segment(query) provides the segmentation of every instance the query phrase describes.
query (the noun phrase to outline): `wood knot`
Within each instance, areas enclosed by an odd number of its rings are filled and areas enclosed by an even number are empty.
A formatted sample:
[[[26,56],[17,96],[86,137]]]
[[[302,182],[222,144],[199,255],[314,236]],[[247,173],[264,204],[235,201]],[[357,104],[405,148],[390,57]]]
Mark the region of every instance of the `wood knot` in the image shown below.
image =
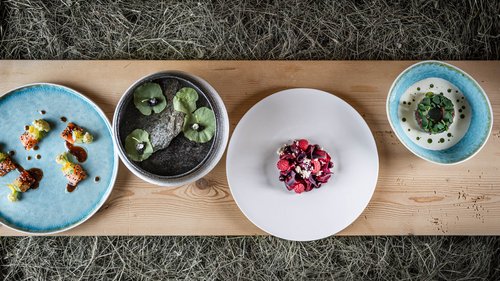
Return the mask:
[[[198,180],[197,180],[195,184],[197,188],[201,189],[199,190],[204,190],[209,188],[210,187],[209,184],[208,180],[204,179],[206,178],[202,178]]]

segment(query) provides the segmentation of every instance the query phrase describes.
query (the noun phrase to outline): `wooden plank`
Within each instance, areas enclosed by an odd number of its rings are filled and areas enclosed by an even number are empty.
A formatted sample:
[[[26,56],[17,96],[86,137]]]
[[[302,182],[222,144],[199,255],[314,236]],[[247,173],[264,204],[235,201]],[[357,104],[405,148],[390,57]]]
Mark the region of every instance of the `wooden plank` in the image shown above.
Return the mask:
[[[334,93],[354,106],[367,121],[375,136],[380,156],[380,173],[376,191],[367,209],[354,223],[339,234],[350,235],[500,235],[500,122],[494,122],[493,132],[486,146],[476,157],[462,164],[453,166],[440,166],[428,163],[406,150],[393,133],[386,118],[385,107],[386,95],[393,80],[400,72],[414,62],[410,61],[0,61],[0,93],[27,83],[48,82],[63,84],[82,92],[101,106],[110,119],[118,100],[127,87],[139,78],[156,71],[174,69],[186,71],[203,77],[218,90],[227,106],[232,130],[247,110],[261,99],[277,91],[294,87],[311,87]],[[258,235],[265,234],[245,218],[232,199],[225,175],[225,155],[214,171],[196,183],[171,189],[153,186],[140,180],[121,165],[117,182],[110,198],[95,216],[80,226],[61,235]],[[500,115],[500,61],[451,61],[475,77],[488,94],[496,117]],[[21,235],[2,226],[0,235]]]

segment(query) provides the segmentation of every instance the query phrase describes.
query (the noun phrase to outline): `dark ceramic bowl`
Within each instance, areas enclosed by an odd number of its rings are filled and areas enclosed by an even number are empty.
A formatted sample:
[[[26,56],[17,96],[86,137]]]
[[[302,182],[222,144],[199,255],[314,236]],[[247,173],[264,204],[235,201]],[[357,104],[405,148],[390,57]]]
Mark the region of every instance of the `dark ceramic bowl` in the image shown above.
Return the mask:
[[[226,109],[222,100],[215,89],[204,80],[194,75],[178,71],[165,71],[146,76],[140,79],[128,88],[120,100],[115,111],[113,121],[113,136],[121,159],[129,170],[142,179],[153,184],[164,186],[178,186],[195,181],[210,172],[220,160],[227,145],[229,134],[229,121]],[[156,118],[155,113],[150,116],[144,116],[134,107],[133,96],[134,91],[138,86],[148,82],[159,83],[167,99],[167,107],[172,105],[172,98],[176,91],[183,87],[190,87],[196,90],[199,96],[197,107],[205,106],[213,110],[216,120],[216,131],[214,137],[208,142],[201,144],[193,142],[184,137],[182,132],[173,138],[168,147],[155,152],[147,159],[141,162],[131,161],[125,151],[125,137],[135,129],[144,129],[148,122],[152,122],[147,118]]]

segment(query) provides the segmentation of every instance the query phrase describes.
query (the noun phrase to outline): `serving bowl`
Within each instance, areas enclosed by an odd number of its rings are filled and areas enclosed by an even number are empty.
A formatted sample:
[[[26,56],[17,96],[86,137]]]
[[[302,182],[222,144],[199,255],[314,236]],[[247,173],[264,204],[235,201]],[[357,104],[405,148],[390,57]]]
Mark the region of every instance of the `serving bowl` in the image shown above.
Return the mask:
[[[201,78],[194,75],[179,71],[164,71],[145,76],[137,81],[128,88],[119,101],[114,114],[113,123],[113,135],[119,156],[127,168],[140,178],[150,183],[162,186],[178,186],[192,182],[204,176],[214,168],[221,158],[227,145],[229,134],[229,118],[224,103],[215,89],[207,82]],[[167,108],[173,106],[173,95],[181,89],[186,87],[194,89],[199,97],[197,107],[206,107],[212,110],[215,116],[215,132],[210,141],[203,143],[196,143],[186,138],[182,131],[171,140],[166,148],[157,150],[147,159],[141,162],[132,160],[125,147],[125,140],[130,133],[142,125],[148,127],[148,120],[143,118],[161,118],[159,113],[152,112],[150,116],[145,116],[134,106],[134,91],[146,83],[155,83],[159,85],[167,102]],[[151,135],[153,129],[144,129]],[[174,112],[171,107],[169,112]],[[169,119],[157,119],[161,121]]]
[[[386,110],[390,125],[398,138],[404,146],[417,156],[430,162],[447,165],[461,163],[473,157],[484,147],[491,132],[493,123],[493,115],[491,105],[486,94],[479,84],[469,75],[462,70],[450,64],[439,61],[422,61],[407,68],[396,78],[389,90],[386,105]],[[454,120],[447,131],[439,134],[431,134],[420,129],[414,117],[416,108],[427,92],[432,92],[438,95],[443,95],[452,101],[454,105]]]

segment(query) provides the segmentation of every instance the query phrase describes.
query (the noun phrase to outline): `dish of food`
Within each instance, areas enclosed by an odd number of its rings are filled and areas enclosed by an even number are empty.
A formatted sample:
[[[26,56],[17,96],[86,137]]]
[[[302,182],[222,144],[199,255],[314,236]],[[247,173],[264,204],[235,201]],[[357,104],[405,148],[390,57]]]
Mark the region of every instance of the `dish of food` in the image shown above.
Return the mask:
[[[175,146],[169,147],[171,142],[182,132],[184,137],[191,141],[186,144],[190,147],[186,150],[194,150],[198,149],[202,150],[199,157],[203,157],[210,151],[211,141],[215,133],[216,123],[214,112],[209,108],[205,106],[197,107],[199,96],[196,90],[190,87],[184,87],[173,93],[179,86],[179,81],[171,79],[162,81],[167,84],[165,95],[159,84],[151,82],[145,83],[138,87],[134,91],[134,104],[136,108],[142,115],[151,117],[137,123],[128,127],[136,126],[141,127],[133,130],[125,139],[125,150],[127,155],[132,161],[141,162],[148,159],[153,153],[158,152],[162,153],[167,157],[176,152],[180,148]],[[163,175],[168,176],[174,175],[179,171],[164,171]],[[167,98],[172,101],[172,105],[168,108]],[[189,171],[187,167],[181,173]],[[206,105],[206,100],[199,102]],[[158,114],[159,116],[153,116],[150,114]],[[165,114],[160,114],[166,109]],[[152,168],[151,165],[146,167]]]
[[[315,188],[320,188],[322,184],[326,184],[332,175],[333,162],[331,161],[331,157],[323,148],[316,144],[311,144],[305,139],[299,139],[283,146],[278,151],[279,160],[277,163],[277,167],[280,172],[279,180],[283,182],[288,190],[293,190],[297,193],[308,192]]]
[[[8,154],[0,151],[0,177],[2,177],[9,173],[11,171],[15,170],[16,168],[16,166]]]
[[[400,99],[398,112],[400,121],[406,135],[416,144],[424,148],[431,150],[441,150],[449,148],[455,145],[463,138],[469,127],[471,119],[471,112],[469,104],[459,89],[451,83],[443,79],[437,78],[427,78],[412,85],[404,92]]]
[[[451,65],[437,61],[424,61],[411,66],[399,75],[391,87],[387,101],[387,112],[390,123],[400,141],[412,152],[423,159],[440,164],[456,164],[471,158],[483,147],[491,131],[493,119],[491,106],[485,93],[476,81],[463,71]]]
[[[452,101],[443,95],[435,94],[432,92],[427,92],[423,98],[418,104],[417,108],[415,111],[415,117],[419,126],[422,130],[431,134],[437,134],[447,131],[452,123],[453,125],[453,119],[455,115],[454,105]]]
[[[204,81],[194,76],[179,72],[162,72],[145,77],[130,87],[119,102],[114,119],[115,140],[119,148],[120,156],[127,167],[137,175],[145,180],[158,185],[173,186],[196,180],[212,169],[221,157],[227,142],[229,126],[227,114],[222,101],[213,88]]]
[[[46,121],[42,119],[34,120],[32,124],[33,125],[25,126],[26,131],[21,135],[20,140],[26,150],[30,150],[36,146],[41,140],[50,130],[50,125]]]
[[[246,217],[261,229],[275,236],[286,239],[303,241],[319,239],[335,234],[351,224],[363,211],[370,200],[376,185],[378,173],[378,154],[374,138],[367,124],[355,109],[341,99],[329,93],[313,89],[290,89],[272,95],[260,101],[247,112],[236,126],[228,148],[226,166],[227,177],[231,192],[237,204]],[[299,164],[301,173],[308,179],[316,171],[313,181],[324,181],[316,189],[301,176],[293,178],[304,186],[304,193],[298,195],[297,191],[302,191],[302,187],[290,181],[294,191],[290,191],[279,177],[279,169],[284,171],[280,176],[288,177],[292,166]],[[279,152],[285,158],[290,158],[287,164],[279,163],[276,150],[286,144]],[[318,164],[300,166],[300,161],[310,162],[306,158],[313,160],[321,159]],[[300,111],[306,105],[315,105],[313,110]],[[295,147],[289,151],[286,145],[291,145]],[[305,193],[306,188],[315,189],[310,192]]]
[[[63,86],[45,83],[28,85],[12,90],[0,97],[0,115],[3,121],[0,125],[0,152],[0,222],[6,226],[19,231],[36,234],[49,234],[67,230],[80,224],[92,216],[105,201],[111,192],[117,174],[118,158],[113,143],[110,125],[104,114],[92,101],[75,91]],[[24,108],[21,115],[18,108]]]

